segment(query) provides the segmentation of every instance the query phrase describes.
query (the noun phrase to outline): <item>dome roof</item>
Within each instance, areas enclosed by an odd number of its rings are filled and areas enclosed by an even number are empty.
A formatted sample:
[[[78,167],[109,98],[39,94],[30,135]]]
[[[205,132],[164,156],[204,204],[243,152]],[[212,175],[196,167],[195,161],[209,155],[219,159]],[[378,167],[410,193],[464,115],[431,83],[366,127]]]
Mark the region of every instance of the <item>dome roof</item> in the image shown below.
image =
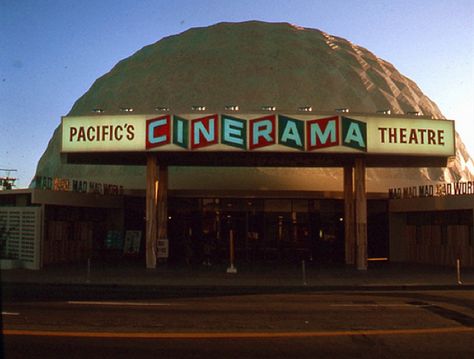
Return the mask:
[[[89,115],[92,109],[101,108],[108,114],[120,114],[120,108],[133,108],[135,113],[153,113],[157,106],[168,107],[173,113],[188,113],[193,105],[205,106],[209,111],[222,112],[225,105],[238,105],[242,112],[254,112],[266,105],[276,106],[278,112],[296,112],[298,107],[310,106],[317,111],[332,111],[337,108],[348,108],[355,112],[373,112],[383,109],[391,109],[392,113],[421,112],[426,115],[442,116],[437,106],[424,95],[415,83],[399,73],[391,64],[377,57],[369,51],[341,38],[331,36],[319,30],[302,28],[286,23],[268,23],[253,21],[240,23],[221,23],[208,27],[191,29],[178,35],[168,37],[143,48],[130,57],[121,61],[108,73],[96,80],[92,87],[75,104],[68,115]]]
[[[74,105],[68,115],[90,115],[93,109],[101,108],[109,115],[127,114],[119,108],[133,108],[135,113],[152,114],[156,107],[168,107],[171,113],[189,113],[193,105],[204,106],[209,112],[222,113],[226,105],[238,105],[241,112],[250,113],[259,112],[263,106],[275,106],[278,112],[295,113],[298,107],[310,106],[317,112],[332,111],[337,108],[348,108],[353,112],[373,113],[382,109],[390,109],[395,115],[415,111],[436,118],[444,118],[436,104],[426,97],[414,82],[401,74],[389,63],[379,58],[369,51],[344,39],[329,35],[319,30],[302,28],[286,23],[270,23],[251,21],[240,23],[221,23],[208,27],[191,29],[178,35],[168,37],[143,48],[128,58],[121,61],[109,72],[95,81],[91,87]],[[197,168],[171,167],[170,172],[170,188],[179,189],[208,189],[232,188],[242,190],[250,189],[325,190],[342,189],[342,172],[338,169],[313,168],[285,170],[257,168]],[[36,175],[82,179],[120,184],[128,188],[145,188],[144,166],[120,166],[74,165],[63,163],[60,154],[60,128],[58,128],[38,164]],[[446,168],[369,169],[367,173],[368,190],[385,191],[390,187],[417,185],[425,181],[449,181],[473,179],[474,164],[457,134],[457,158]],[[328,182],[328,178],[341,179]]]

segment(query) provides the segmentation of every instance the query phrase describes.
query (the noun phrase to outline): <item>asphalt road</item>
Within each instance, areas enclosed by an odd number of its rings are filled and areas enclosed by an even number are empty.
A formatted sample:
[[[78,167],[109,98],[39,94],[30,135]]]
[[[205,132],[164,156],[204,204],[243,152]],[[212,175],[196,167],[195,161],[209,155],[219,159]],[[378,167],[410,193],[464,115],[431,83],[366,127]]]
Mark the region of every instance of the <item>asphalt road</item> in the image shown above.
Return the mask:
[[[88,300],[4,302],[2,309],[4,358],[246,358],[384,358],[407,357],[430,358],[474,358],[474,291],[452,291],[310,293],[244,295],[236,296],[172,298],[141,300]]]

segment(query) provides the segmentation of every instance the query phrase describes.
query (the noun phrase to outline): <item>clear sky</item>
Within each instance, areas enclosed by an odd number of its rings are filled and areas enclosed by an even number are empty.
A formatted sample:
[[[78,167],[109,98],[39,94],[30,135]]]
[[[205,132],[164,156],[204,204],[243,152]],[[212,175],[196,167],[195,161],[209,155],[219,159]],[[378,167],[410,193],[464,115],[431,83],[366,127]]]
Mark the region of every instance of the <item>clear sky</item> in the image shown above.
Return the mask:
[[[67,114],[76,100],[87,91],[96,79],[110,70],[118,61],[131,55],[144,46],[153,43],[166,36],[182,32],[192,27],[208,26],[218,22],[256,20],[291,23],[305,27],[314,28],[342,37],[368,49],[381,58],[393,64],[401,73],[415,81],[426,95],[436,102],[445,116],[456,121],[456,126],[469,150],[474,156],[474,0],[201,0],[0,0],[0,168],[18,168],[19,187],[27,187],[33,175],[38,161],[62,116]]]

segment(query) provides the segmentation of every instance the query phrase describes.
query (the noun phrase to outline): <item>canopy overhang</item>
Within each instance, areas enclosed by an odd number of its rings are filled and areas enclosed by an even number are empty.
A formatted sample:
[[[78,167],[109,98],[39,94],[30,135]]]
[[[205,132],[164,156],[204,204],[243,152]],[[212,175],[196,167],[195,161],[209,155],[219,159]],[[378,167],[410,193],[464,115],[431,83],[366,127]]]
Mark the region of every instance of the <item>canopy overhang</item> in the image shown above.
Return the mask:
[[[352,164],[355,158],[360,158],[362,155],[333,154],[280,153],[216,152],[218,153],[202,152],[185,153],[181,152],[155,152],[159,164],[170,166],[202,166],[267,167],[341,167]],[[146,165],[147,158],[146,153],[128,152],[106,152],[102,153],[79,152],[62,154],[65,163],[76,164],[121,165],[133,165],[142,166]],[[428,167],[446,167],[449,161],[449,157],[443,156],[434,156],[430,157],[422,156],[392,155],[371,155],[365,157],[366,167],[389,168]]]

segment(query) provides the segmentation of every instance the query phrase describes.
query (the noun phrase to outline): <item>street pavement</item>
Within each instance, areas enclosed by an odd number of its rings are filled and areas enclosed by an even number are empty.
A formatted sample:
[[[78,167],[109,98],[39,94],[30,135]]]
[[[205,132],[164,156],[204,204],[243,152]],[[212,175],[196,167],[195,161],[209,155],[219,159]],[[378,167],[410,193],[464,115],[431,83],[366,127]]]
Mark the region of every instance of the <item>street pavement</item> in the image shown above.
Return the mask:
[[[377,358],[472,358],[474,354],[474,303],[472,291],[467,290],[403,291],[318,292],[174,298],[141,300],[86,300],[8,302],[3,309],[4,358],[16,358],[152,358]]]
[[[131,261],[104,262],[94,260],[90,263],[50,266],[38,271],[22,269],[5,270],[1,272],[3,338],[4,358],[84,358],[150,358],[265,358],[364,358],[368,357],[387,358],[411,357],[426,358],[472,358],[474,354],[474,269],[462,269],[460,279],[455,268],[382,262],[369,263],[368,271],[358,271],[352,267],[309,263],[289,265],[237,265],[237,273],[226,273],[227,266],[176,266],[161,264],[155,269],[145,269],[143,262]]]

